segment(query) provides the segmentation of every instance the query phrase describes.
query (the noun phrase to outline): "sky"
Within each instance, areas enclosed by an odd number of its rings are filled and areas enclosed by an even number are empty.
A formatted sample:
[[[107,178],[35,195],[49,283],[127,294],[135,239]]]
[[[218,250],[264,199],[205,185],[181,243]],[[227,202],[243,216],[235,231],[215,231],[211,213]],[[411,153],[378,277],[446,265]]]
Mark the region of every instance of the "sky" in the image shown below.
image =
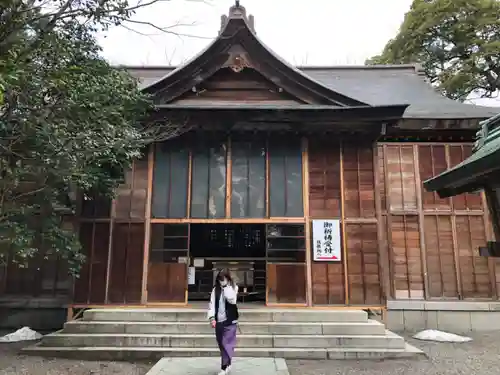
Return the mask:
[[[381,52],[387,41],[396,35],[405,14],[410,8],[411,0],[240,0],[241,5],[245,7],[248,14],[254,15],[256,33],[263,42],[276,53],[293,65],[311,65],[315,66],[336,65],[362,65],[366,59]],[[98,37],[105,57],[113,64],[138,65],[179,65],[199,53],[217,36],[221,23],[220,16],[228,13],[230,6],[234,5],[234,0],[164,0],[140,10],[125,27],[116,27]],[[500,106],[500,100],[484,100],[473,100],[478,104]],[[143,23],[149,23],[163,28],[168,27],[172,33],[165,33]]]

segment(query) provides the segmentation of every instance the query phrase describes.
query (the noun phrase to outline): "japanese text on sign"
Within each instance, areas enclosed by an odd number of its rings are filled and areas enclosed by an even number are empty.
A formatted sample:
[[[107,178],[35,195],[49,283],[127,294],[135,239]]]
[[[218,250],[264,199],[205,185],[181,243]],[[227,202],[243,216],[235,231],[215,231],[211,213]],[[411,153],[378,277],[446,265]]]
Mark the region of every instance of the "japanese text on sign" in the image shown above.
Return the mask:
[[[333,220],[313,220],[312,224],[313,228],[313,243],[314,261],[341,261],[341,252],[340,229],[340,221],[332,219]]]

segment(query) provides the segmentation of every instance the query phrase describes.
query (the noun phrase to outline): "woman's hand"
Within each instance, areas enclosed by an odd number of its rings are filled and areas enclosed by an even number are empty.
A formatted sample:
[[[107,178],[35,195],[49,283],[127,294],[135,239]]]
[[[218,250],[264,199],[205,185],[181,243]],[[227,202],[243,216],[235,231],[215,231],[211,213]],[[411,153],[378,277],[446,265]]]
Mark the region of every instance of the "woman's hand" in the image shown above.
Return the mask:
[[[216,327],[216,323],[215,319],[212,319],[210,322],[212,328],[215,328]]]

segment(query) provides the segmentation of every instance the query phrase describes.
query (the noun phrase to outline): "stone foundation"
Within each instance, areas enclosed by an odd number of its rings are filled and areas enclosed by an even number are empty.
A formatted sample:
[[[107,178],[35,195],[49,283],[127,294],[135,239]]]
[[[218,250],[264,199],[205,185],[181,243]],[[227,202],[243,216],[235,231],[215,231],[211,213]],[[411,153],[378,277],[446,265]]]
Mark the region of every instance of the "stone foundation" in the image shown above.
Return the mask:
[[[68,302],[54,298],[2,298],[0,301],[0,330],[5,331],[9,331],[16,330],[22,327],[27,326],[37,331],[44,332],[57,330],[62,328],[67,318],[67,309],[64,307]]]
[[[500,302],[444,301],[387,301],[387,308],[386,323],[388,329],[399,332],[406,331],[411,332],[415,332],[427,329],[437,329],[453,333],[487,332],[490,331],[500,330]]]

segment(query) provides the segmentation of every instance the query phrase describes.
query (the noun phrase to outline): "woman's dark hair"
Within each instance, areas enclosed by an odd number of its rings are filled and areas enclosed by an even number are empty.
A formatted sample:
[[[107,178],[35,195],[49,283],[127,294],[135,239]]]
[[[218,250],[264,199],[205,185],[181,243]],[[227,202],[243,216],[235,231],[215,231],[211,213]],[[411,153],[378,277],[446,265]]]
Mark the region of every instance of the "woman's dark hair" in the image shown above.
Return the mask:
[[[233,286],[234,287],[235,286],[235,282],[229,269],[225,268],[219,271],[216,277],[216,286],[220,286],[219,285],[218,281],[222,281],[224,278],[228,280],[229,285]]]

